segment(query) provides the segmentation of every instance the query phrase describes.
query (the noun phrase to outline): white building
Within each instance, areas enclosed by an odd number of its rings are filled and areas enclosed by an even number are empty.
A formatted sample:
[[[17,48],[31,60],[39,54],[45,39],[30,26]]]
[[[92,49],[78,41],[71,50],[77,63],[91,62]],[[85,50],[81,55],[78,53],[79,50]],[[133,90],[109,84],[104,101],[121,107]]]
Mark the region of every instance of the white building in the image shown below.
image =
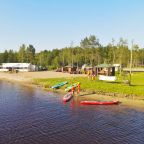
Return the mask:
[[[36,71],[36,66],[29,63],[2,63],[1,68],[0,66],[0,71],[6,71],[15,70],[23,72]]]
[[[119,64],[113,64],[114,68],[115,66],[115,71],[119,71],[121,69],[121,65]]]

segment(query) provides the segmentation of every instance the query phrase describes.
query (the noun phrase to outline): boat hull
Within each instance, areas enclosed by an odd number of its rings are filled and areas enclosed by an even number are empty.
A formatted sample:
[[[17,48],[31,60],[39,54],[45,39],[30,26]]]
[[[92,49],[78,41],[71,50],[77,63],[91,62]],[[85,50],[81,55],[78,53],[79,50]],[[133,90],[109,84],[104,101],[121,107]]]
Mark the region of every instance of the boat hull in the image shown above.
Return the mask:
[[[80,104],[89,105],[115,105],[119,103],[119,101],[81,101]]]
[[[111,76],[99,75],[99,80],[112,82],[116,81],[116,76]]]
[[[66,94],[63,98],[63,102],[67,102],[70,101],[73,96],[72,93],[70,93]]]
[[[76,84],[71,85],[64,90],[67,92],[69,92],[72,88],[73,86],[74,88],[77,87],[78,83],[74,83]]]
[[[52,88],[54,89],[55,87],[55,89],[60,87],[66,84],[67,84],[67,80],[66,82],[62,82],[51,87]]]

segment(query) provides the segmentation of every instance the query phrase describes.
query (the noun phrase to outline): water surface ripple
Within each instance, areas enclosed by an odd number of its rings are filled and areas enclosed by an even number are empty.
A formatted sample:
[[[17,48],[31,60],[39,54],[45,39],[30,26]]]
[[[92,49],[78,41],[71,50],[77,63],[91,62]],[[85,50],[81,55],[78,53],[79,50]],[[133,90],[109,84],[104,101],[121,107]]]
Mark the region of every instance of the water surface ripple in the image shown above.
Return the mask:
[[[53,93],[49,92],[45,92],[39,89],[35,89],[22,86],[8,82],[0,81],[0,144],[75,144],[116,144],[144,144],[144,113],[140,111],[134,110],[121,105],[115,106],[84,106],[80,105],[75,101],[65,104],[62,101],[62,94]]]

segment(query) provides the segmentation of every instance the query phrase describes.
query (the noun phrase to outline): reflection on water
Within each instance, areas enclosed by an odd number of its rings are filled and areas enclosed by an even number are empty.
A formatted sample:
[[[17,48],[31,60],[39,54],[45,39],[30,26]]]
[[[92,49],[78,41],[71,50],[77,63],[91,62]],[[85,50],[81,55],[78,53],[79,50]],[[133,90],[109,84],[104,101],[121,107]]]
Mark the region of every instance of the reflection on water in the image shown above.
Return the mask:
[[[0,81],[0,144],[75,144],[115,144],[144,144],[144,113],[134,110],[125,107],[121,105],[115,106],[81,106],[78,102],[74,101],[64,104],[62,101],[62,95],[54,93],[41,91],[40,89],[34,89],[6,82]]]

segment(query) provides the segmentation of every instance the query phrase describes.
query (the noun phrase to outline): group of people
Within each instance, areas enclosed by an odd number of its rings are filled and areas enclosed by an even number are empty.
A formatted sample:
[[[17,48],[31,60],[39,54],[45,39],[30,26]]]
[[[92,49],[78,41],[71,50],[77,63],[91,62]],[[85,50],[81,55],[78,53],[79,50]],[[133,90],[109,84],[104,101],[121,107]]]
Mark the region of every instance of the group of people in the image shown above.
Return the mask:
[[[88,78],[92,80],[96,80],[95,79],[96,76],[94,72],[89,70],[87,73]]]
[[[76,87],[73,86],[71,90],[71,91],[73,95],[76,89],[78,95],[80,92],[80,83],[78,83]]]

